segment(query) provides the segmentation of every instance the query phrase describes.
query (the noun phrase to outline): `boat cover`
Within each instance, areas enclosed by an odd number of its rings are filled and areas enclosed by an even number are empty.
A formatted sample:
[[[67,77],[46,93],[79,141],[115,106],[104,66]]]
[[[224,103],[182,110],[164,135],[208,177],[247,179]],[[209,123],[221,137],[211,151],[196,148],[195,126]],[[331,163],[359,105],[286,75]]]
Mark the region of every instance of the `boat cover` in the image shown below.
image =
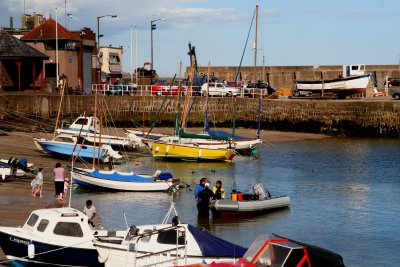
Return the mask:
[[[0,160],[0,168],[10,168],[11,167],[8,163],[2,162]]]
[[[160,173],[158,176],[157,174],[157,178],[159,178],[161,180],[168,180],[173,178],[173,177],[172,173],[168,172],[164,172]]]
[[[313,245],[301,242],[291,239],[288,238],[289,241],[305,247],[307,248],[308,255],[310,260],[311,266],[337,267],[345,267],[344,262],[342,256],[336,253],[320,247]],[[272,234],[280,238],[285,238],[276,234]]]
[[[231,133],[230,133],[223,131],[208,131],[208,134],[214,138],[214,139],[223,140],[227,140],[230,138],[234,139],[235,140],[249,140],[251,139],[246,137],[235,135],[234,135]]]
[[[242,257],[245,253],[247,249],[238,245],[232,243],[210,234],[208,232],[200,230],[200,229],[193,226],[189,224],[188,227],[189,230],[197,242],[201,250],[204,257],[238,257],[236,258]]]
[[[96,170],[91,172],[87,172],[87,175],[97,178],[111,180],[117,181],[136,182],[154,182],[154,178],[150,177],[141,176],[137,174],[133,173],[129,173],[123,174],[117,172],[109,173],[105,173],[98,171],[100,170]]]

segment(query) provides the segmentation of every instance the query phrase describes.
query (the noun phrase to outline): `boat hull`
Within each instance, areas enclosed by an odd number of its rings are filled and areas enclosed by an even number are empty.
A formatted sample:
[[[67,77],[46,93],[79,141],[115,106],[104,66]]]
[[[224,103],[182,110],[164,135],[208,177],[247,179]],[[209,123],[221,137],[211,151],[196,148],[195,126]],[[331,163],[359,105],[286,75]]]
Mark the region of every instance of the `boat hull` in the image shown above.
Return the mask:
[[[273,197],[268,199],[262,200],[251,200],[237,201],[233,201],[229,199],[217,200],[212,204],[213,214],[218,215],[235,215],[239,214],[260,213],[267,212],[276,209],[285,208],[290,205],[290,196],[282,196],[280,197]]]
[[[329,80],[323,80],[301,81],[296,81],[296,87],[298,91],[309,91],[315,93],[328,93],[328,92],[346,95],[350,95],[364,92],[368,86],[370,81],[370,76],[368,73],[367,75],[353,76],[348,77]]]
[[[93,146],[82,145],[78,144],[75,148],[75,144],[55,142],[51,141],[35,140],[36,146],[41,148],[42,151],[53,156],[62,158],[69,157],[74,153],[79,153],[79,157],[86,159],[93,159],[93,154],[95,159],[99,158],[103,162],[107,162],[109,156],[106,156],[107,150],[100,147],[100,155],[99,152],[99,147],[94,148]]]
[[[162,143],[154,142],[152,146],[152,154],[154,158],[158,159],[171,160],[194,161],[228,161],[232,160],[235,154],[232,150],[228,149],[215,149],[203,148],[193,145],[186,145],[166,143]]]
[[[83,171],[78,169],[74,169],[73,174],[73,178],[76,183],[81,186],[111,190],[126,191],[153,192],[163,192],[168,190],[176,185],[170,180],[165,181],[159,180],[155,180],[155,178],[150,175],[138,175],[133,173],[125,175],[125,180],[117,180],[109,178],[97,177],[90,172]],[[138,177],[142,181],[135,181]]]
[[[12,235],[2,232],[0,232],[0,241],[1,247],[5,255],[11,262],[15,266],[46,266],[50,265],[69,266],[105,266],[98,262],[98,254],[94,246],[92,249],[76,248],[60,245],[54,245],[40,242],[32,241],[35,247],[35,255],[33,259],[27,258],[28,254],[28,247],[30,240],[18,236]]]

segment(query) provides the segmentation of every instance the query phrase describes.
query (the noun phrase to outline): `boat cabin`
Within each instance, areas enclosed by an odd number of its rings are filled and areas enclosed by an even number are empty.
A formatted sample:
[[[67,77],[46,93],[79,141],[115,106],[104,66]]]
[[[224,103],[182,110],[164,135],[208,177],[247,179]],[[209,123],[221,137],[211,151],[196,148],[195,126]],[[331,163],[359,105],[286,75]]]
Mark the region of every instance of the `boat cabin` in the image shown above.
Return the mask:
[[[94,117],[86,117],[83,116],[79,117],[69,126],[67,130],[70,131],[75,131],[79,133],[80,131],[83,133],[92,133],[92,134],[96,132],[98,135],[100,132],[100,124],[98,119]],[[57,131],[59,134],[61,131],[59,128]]]
[[[33,211],[25,223],[22,228],[32,233],[32,239],[36,239],[41,240],[45,235],[47,240],[59,241],[66,245],[64,246],[78,244],[77,240],[90,240],[93,238],[92,231],[88,224],[88,217],[83,213],[75,209],[66,207],[68,208],[46,209],[41,209]]]
[[[365,64],[354,64],[350,65],[343,65],[343,77],[347,77],[360,75],[364,75],[365,73]]]

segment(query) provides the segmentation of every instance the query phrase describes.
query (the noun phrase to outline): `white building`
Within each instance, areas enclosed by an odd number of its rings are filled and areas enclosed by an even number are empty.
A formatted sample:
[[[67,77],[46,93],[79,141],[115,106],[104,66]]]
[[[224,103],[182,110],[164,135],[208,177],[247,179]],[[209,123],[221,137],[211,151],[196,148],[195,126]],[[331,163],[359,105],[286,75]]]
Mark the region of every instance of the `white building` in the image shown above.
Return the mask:
[[[118,79],[122,78],[122,61],[123,47],[112,47],[111,45],[107,47],[99,47],[98,59],[101,66],[101,81],[108,83],[114,83]]]

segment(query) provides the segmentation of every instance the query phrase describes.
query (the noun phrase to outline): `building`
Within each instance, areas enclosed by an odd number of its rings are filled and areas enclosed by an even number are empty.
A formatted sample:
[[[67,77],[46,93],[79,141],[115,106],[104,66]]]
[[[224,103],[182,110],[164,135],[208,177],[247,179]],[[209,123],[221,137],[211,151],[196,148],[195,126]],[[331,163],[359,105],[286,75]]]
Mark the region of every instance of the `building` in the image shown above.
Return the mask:
[[[44,62],[44,70],[46,79],[46,83],[50,88],[47,90],[52,90],[56,88],[57,78],[57,66],[59,76],[66,76],[68,80],[68,86],[70,90],[74,91],[75,89],[79,91],[82,89],[86,92],[90,92],[93,81],[96,80],[95,60],[96,56],[96,49],[95,34],[88,28],[84,28],[79,31],[69,31],[51,18],[46,20],[41,24],[21,37],[20,39],[36,49],[49,56],[49,60]]]
[[[107,83],[114,83],[118,79],[122,79],[122,57],[123,51],[122,47],[112,47],[111,45],[107,47],[99,47],[99,53],[98,60],[101,67],[101,81]]]

